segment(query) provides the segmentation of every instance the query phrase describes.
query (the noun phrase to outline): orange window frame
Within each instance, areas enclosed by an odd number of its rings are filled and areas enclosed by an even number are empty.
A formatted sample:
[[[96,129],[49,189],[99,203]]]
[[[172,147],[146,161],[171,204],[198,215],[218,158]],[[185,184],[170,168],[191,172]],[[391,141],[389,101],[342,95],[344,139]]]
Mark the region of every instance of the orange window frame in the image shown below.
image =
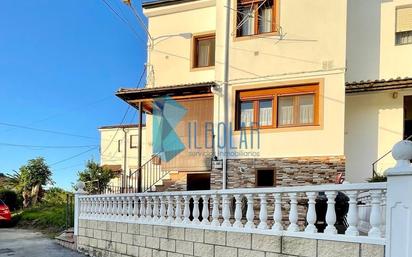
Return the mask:
[[[257,90],[250,90],[238,91],[236,94],[236,106],[235,121],[237,130],[252,128],[267,129],[291,127],[320,126],[320,105],[319,84],[311,84],[309,85],[268,88]],[[297,96],[308,95],[313,93],[314,97],[314,122],[309,124],[302,124],[296,123],[288,125],[278,125],[278,99],[282,96]],[[268,126],[259,126],[259,101],[272,99],[272,125]],[[241,102],[244,102],[249,101],[253,102],[254,114],[253,125],[250,127],[241,127],[240,120],[241,111],[240,106]],[[294,110],[296,113],[299,102],[298,100],[296,105],[294,102]],[[299,116],[295,114],[295,119]]]
[[[252,5],[253,14],[254,18],[254,34],[251,34],[254,35],[267,34],[269,33],[278,32],[278,28],[277,24],[279,23],[279,1],[281,0],[271,0],[273,1],[272,10],[272,18],[271,31],[269,32],[259,32],[259,18],[258,9],[259,5],[265,0],[237,0],[237,11],[239,8],[239,6],[248,6]],[[242,27],[238,27],[236,32],[236,36],[238,37],[251,36],[251,35],[241,35],[240,36],[239,31]],[[238,25],[238,17],[239,13],[237,13],[236,18],[236,28]]]
[[[210,34],[195,36],[193,37],[193,41],[192,46],[193,44],[193,51],[192,49],[193,54],[192,59],[193,59],[192,68],[196,69],[197,68],[204,68],[211,67],[215,66],[215,60],[212,64],[211,62],[212,56],[211,52],[208,53],[208,65],[206,66],[198,66],[198,53],[199,51],[198,42],[206,40],[209,40],[214,39],[215,41],[215,34],[213,33],[214,34]],[[216,40],[215,42],[215,48],[216,46]],[[215,50],[214,53],[215,55]]]

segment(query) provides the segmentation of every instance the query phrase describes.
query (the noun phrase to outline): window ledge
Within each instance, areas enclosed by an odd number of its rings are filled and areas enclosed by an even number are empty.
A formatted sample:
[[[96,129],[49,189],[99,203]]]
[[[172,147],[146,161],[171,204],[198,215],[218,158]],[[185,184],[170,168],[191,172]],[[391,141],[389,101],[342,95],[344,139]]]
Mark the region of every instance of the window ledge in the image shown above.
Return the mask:
[[[257,34],[252,35],[240,36],[234,35],[234,41],[241,41],[255,39],[264,38],[275,37],[279,37],[282,35],[277,31],[273,32],[272,32]]]
[[[215,69],[215,66],[208,66],[204,67],[193,67],[189,70],[194,72],[198,71],[213,70]]]
[[[290,132],[305,131],[320,130],[324,128],[320,125],[308,125],[306,126],[291,126],[287,127],[269,128],[259,128],[261,129],[255,128],[253,130],[254,132],[259,131],[259,133],[269,133],[286,132]],[[233,133],[235,135],[239,135],[241,134],[241,130],[234,130]],[[245,131],[248,131],[252,129],[250,129],[245,129]]]

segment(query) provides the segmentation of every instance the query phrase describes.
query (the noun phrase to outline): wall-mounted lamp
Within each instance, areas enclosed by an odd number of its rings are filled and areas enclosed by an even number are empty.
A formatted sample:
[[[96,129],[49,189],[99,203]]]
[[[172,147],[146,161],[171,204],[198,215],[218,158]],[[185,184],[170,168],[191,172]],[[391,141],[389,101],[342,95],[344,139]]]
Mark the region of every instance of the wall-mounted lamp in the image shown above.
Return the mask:
[[[393,92],[392,94],[392,98],[395,99],[399,98],[398,97],[398,92]]]

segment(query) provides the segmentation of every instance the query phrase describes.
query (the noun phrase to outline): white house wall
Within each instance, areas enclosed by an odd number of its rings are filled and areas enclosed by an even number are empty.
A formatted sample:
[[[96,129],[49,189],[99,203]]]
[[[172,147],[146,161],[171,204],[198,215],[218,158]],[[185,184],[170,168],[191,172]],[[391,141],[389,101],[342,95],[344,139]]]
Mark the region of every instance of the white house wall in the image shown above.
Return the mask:
[[[393,91],[387,91],[376,93],[368,93],[353,95],[347,95],[346,100],[345,141],[346,169],[346,173],[347,179],[351,182],[362,182],[372,177],[372,163],[392,149],[393,144],[402,139],[403,135],[403,96],[412,94],[412,90],[398,91],[398,97],[393,99]],[[388,168],[394,166],[394,161],[390,153],[379,162],[376,170],[380,175]]]

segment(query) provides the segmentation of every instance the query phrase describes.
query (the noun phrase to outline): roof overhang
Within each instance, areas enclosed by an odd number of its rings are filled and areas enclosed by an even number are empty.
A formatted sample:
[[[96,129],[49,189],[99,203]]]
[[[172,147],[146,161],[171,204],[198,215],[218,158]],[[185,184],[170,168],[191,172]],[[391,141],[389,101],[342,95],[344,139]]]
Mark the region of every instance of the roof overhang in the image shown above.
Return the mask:
[[[196,1],[198,0],[156,0],[152,1],[147,1],[143,3],[142,4],[142,8],[147,9],[151,9],[159,7],[169,6],[172,5],[181,4],[183,3]]]
[[[176,99],[187,99],[199,97],[203,97],[212,95],[212,88],[217,85],[213,82],[201,82],[203,83],[198,83],[177,85],[160,87],[148,88],[130,88],[126,89],[122,88],[116,92],[116,96],[120,98],[137,109],[140,102],[143,104],[143,108],[145,112],[151,112],[151,104],[154,99],[164,97],[170,97]]]
[[[412,88],[412,78],[396,78],[398,79],[381,80],[369,81],[365,81],[346,83],[345,90],[346,88],[346,94],[360,93],[367,92],[373,92],[389,90],[395,90]]]

